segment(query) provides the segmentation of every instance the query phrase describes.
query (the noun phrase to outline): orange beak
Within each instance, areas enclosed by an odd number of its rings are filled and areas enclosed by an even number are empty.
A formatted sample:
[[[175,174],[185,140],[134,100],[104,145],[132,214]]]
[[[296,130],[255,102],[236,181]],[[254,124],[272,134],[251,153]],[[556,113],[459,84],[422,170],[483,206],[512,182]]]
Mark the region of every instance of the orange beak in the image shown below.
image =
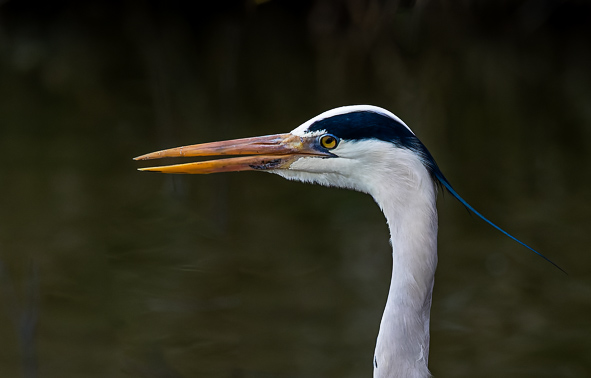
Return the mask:
[[[295,161],[305,156],[330,157],[334,155],[316,148],[316,139],[299,137],[292,134],[279,134],[273,135],[191,145],[163,150],[136,157],[134,160],[147,160],[168,157],[226,156],[231,155],[249,155],[244,156],[174,165],[140,168],[139,171],[152,171],[166,173],[195,174],[205,174],[221,172],[231,172],[255,170],[287,169]]]

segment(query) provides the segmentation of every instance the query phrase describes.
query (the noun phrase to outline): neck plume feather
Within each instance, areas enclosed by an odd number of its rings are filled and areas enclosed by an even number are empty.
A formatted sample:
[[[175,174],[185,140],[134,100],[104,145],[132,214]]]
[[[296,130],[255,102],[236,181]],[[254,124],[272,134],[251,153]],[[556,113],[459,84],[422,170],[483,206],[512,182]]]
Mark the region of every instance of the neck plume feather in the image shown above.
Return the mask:
[[[437,229],[436,186],[427,171],[422,167],[418,167],[391,173],[389,180],[383,180],[384,185],[371,193],[386,216],[390,230],[393,253],[392,275],[389,293],[379,330],[374,359],[374,378],[393,378],[397,377],[414,378],[431,377],[428,369],[429,337],[429,325],[431,301],[437,257]]]

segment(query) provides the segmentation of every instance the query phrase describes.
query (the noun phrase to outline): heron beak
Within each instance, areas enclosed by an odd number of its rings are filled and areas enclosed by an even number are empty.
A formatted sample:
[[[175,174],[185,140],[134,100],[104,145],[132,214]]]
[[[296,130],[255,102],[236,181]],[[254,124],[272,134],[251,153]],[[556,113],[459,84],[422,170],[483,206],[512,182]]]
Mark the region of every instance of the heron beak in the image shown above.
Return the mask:
[[[232,172],[254,170],[263,170],[286,169],[295,161],[305,156],[329,157],[333,155],[328,152],[324,152],[315,148],[315,138],[304,138],[287,133],[265,136],[191,145],[158,151],[136,157],[134,160],[146,160],[170,157],[226,156],[231,155],[248,155],[244,156],[172,165],[143,168],[138,169],[142,171],[152,171],[166,173],[189,174],[206,174],[222,172]]]

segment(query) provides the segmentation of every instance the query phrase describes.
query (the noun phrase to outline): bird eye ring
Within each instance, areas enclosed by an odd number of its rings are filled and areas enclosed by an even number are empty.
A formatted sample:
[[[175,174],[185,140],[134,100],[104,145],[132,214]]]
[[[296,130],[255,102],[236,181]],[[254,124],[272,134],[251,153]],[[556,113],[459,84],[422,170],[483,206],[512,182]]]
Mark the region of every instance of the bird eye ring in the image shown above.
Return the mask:
[[[338,138],[330,134],[325,134],[320,138],[320,142],[321,146],[327,149],[333,149],[337,147],[338,143]]]

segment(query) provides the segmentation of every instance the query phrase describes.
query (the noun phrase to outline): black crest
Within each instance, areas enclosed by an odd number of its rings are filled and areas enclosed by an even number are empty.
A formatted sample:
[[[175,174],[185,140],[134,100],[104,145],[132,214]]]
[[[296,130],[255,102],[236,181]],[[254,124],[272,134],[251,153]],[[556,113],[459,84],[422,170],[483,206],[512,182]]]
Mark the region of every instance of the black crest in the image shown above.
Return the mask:
[[[439,185],[444,187],[469,210],[493,227],[513,240],[529,249],[562,271],[567,273],[555,263],[528,245],[518,239],[501,228],[478,212],[455,191],[441,172],[430,153],[418,138],[404,125],[395,119],[381,113],[364,110],[360,110],[333,116],[314,122],[307,130],[311,132],[323,130],[343,140],[352,141],[358,141],[374,139],[392,143],[400,148],[406,148],[418,154],[433,180]]]

